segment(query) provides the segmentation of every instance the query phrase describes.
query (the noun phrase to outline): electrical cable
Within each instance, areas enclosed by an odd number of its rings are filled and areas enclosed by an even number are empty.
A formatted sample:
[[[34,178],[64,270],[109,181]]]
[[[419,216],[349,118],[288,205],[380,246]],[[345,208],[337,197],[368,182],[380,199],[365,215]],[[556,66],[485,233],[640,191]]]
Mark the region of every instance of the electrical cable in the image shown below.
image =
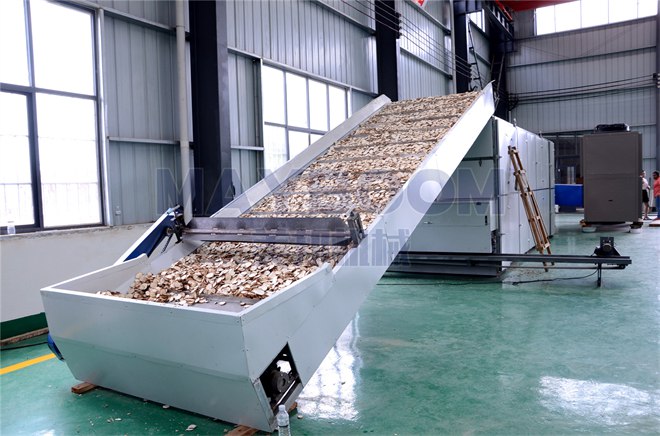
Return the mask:
[[[375,6],[356,0],[356,3],[363,7],[367,12],[356,7],[348,1],[340,0],[347,6],[370,19],[399,34],[402,38],[421,51],[418,53],[410,52],[424,61],[426,56],[436,62],[441,68],[445,68],[455,74],[462,74],[468,77],[471,82],[478,81],[483,84],[487,81],[485,77],[469,63],[459,55],[453,53],[445,48],[443,44],[436,40],[407,17],[402,15],[387,4],[383,4],[383,8],[376,14]],[[526,93],[518,95],[514,93],[508,93],[500,88],[495,91],[500,100],[511,102],[511,98],[515,99],[515,104],[522,102],[527,102],[529,98],[538,98],[539,93],[548,93],[547,97],[563,97],[565,94],[550,95],[551,90],[545,90],[538,93]],[[586,91],[589,86],[593,87],[599,85],[585,85],[574,89],[582,89]],[[577,95],[571,94],[571,99],[575,99]],[[373,17],[368,12],[374,13]],[[591,90],[598,90],[598,87]]]
[[[386,4],[382,4],[385,13],[389,13],[391,17],[397,20],[402,19],[402,24],[408,26],[409,29],[416,29],[415,35],[420,35],[425,37],[431,46],[434,44],[438,48],[444,52],[444,55],[453,55],[452,51],[446,49],[443,44],[436,40],[427,33],[406,16],[401,14],[390,6]],[[458,62],[463,64],[464,69],[468,69],[469,73],[462,71],[464,74],[472,76],[476,72],[472,70],[472,65],[466,60],[457,55],[455,57],[455,66],[457,61]],[[478,78],[484,82],[486,82],[485,77],[478,73]],[[375,8],[368,10],[375,12]],[[356,1],[361,4],[359,0]]]
[[[408,18],[386,4],[382,2],[381,6],[384,8],[380,11],[380,15],[386,19],[395,26],[404,25],[418,29],[422,35],[426,36],[428,40],[436,44],[441,48],[448,53],[452,53],[445,49],[441,43],[434,39],[420,28]],[[370,12],[376,13],[375,6],[369,3],[363,3],[359,0],[356,0],[357,3],[366,7]]]
[[[438,51],[430,51],[426,49],[419,44],[420,40],[418,39],[413,40],[410,36],[402,34],[401,36],[403,37],[427,55],[436,61],[438,64],[443,66],[453,72],[458,72],[457,69],[461,68],[460,73],[472,76],[472,71],[467,70],[466,68],[460,65],[454,64],[454,68],[446,59],[439,59],[435,54],[442,56]],[[401,31],[398,27],[393,27],[387,23],[377,19],[369,14],[357,8],[349,2],[345,0],[340,0],[346,5],[369,18],[382,25],[388,29],[398,33]],[[368,9],[370,11],[374,11],[376,10]]]
[[[593,98],[600,94],[613,95],[625,92],[631,92],[642,89],[654,87],[656,78],[652,75],[610,81],[606,82],[556,89],[537,91],[529,91],[520,93],[512,92],[508,93],[507,97],[510,107],[512,102],[516,105],[523,103],[542,102],[551,102],[577,100],[589,98]]]
[[[388,14],[391,18],[387,21],[399,20],[410,29],[414,27],[418,31],[413,34],[425,37],[427,41],[433,43],[447,54],[453,54],[436,40],[418,26],[406,16],[402,15],[393,8],[387,4],[383,4],[382,15]],[[521,97],[529,95],[537,97],[543,94],[558,91],[566,91],[571,89],[587,91],[599,90],[603,88],[597,88],[600,84],[594,84],[566,88],[555,90],[545,90],[534,92],[510,93],[520,101],[528,101]],[[588,55],[608,42],[618,38],[625,32],[621,31],[614,36],[582,53],[580,56]],[[471,65],[459,56],[455,56],[455,68],[451,71],[458,72],[459,64],[456,63],[459,61],[466,65],[471,71]],[[628,82],[625,84],[637,84],[640,82],[631,82],[631,80],[644,78],[642,77],[631,79],[625,79],[618,81],[604,82],[610,84],[624,82]],[[463,68],[462,73],[470,76],[473,80],[480,79],[485,82],[485,78],[480,73],[476,79],[471,76],[476,72],[472,71],[469,73]],[[569,59],[570,58],[558,54],[529,46],[528,48]],[[508,98],[508,96],[503,90],[497,90],[500,97]],[[366,5],[357,0],[359,4],[366,6],[367,10],[375,12],[375,9],[370,8],[368,2]],[[554,98],[562,97],[566,94],[558,94],[546,96]],[[408,35],[402,35],[410,41],[412,42]],[[576,95],[570,94],[571,99],[575,99]],[[593,89],[587,89],[590,87],[596,87]],[[392,24],[397,25],[397,23]]]
[[[647,85],[613,89],[609,88],[598,91],[588,92],[578,94],[570,93],[552,96],[529,97],[515,101],[516,104],[524,103],[527,104],[535,102],[552,102],[576,100],[584,100],[597,97],[604,95],[608,96],[645,90],[648,89],[655,88],[655,84],[651,84]],[[516,97],[513,93],[512,96]]]
[[[617,80],[586,85],[553,89],[548,89],[544,90],[520,92],[514,93],[518,96],[531,95],[537,95],[547,93],[570,90],[581,90],[587,88],[605,85],[611,85],[624,82],[629,82],[639,80],[641,79],[646,80],[653,80],[653,74],[648,74],[648,75],[631,78]]]
[[[390,6],[384,3],[381,4],[384,8],[383,12],[388,14],[392,17],[397,20],[401,19],[403,24],[408,26],[409,28],[413,28],[417,30],[419,35],[425,36],[428,41],[433,43],[446,54],[452,55],[453,52],[445,48],[443,43],[436,40],[418,26],[410,19],[406,16],[400,13]],[[467,68],[471,65],[466,61],[462,60]],[[375,12],[375,6],[374,9],[368,9],[371,11]],[[355,0],[361,4],[360,0]],[[367,2],[367,8],[369,8],[369,4]]]
[[[517,98],[518,101],[543,100],[559,97],[570,96],[583,96],[591,94],[636,88],[646,84],[648,88],[654,86],[654,83],[644,80],[637,81],[615,86],[603,86],[596,88],[588,89],[578,92],[557,92],[553,94],[537,95],[530,95],[521,97],[514,93],[510,93],[512,97]]]
[[[3,351],[8,351],[17,349],[21,349],[35,346],[47,344],[47,341],[43,341],[45,342],[41,342],[30,344],[18,346],[8,347],[0,348],[0,352]]]
[[[597,270],[590,274],[583,276],[573,277],[559,278],[545,279],[529,280],[523,281],[519,281],[501,282],[504,284],[510,284],[514,286],[521,284],[533,283],[544,282],[550,282],[557,281],[572,280],[589,278],[590,277],[597,273]]]
[[[549,54],[565,60],[572,60],[579,59],[592,53],[599,48],[606,44],[610,43],[629,31],[630,30],[625,27],[616,34],[597,45],[582,53],[578,55],[572,56],[568,56],[550,51],[524,44],[525,43],[520,43],[519,48],[522,49],[524,48],[543,53]]]

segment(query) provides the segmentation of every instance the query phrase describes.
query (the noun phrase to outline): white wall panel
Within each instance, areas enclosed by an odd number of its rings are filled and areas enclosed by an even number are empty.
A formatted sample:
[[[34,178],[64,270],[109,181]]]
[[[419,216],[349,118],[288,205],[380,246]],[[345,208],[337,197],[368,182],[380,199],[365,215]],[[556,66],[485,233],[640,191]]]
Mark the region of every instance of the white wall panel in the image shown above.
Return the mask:
[[[260,180],[262,172],[262,163],[263,159],[261,151],[237,149],[232,149],[232,181],[236,196],[242,193]]]
[[[238,195],[257,182],[260,178],[262,163],[262,152],[258,150],[241,149],[241,147],[262,147],[259,139],[261,120],[259,101],[259,96],[258,60],[230,52],[228,62],[230,121],[230,138],[232,149],[232,179],[236,195]]]
[[[370,92],[376,92],[375,41],[370,30],[364,28],[322,4],[302,0],[292,1],[267,0],[255,2],[235,0],[227,2],[227,27],[229,47],[320,76]],[[336,2],[326,2],[334,9]],[[343,3],[347,10],[351,9]]]
[[[108,142],[108,161],[109,201],[113,225],[151,222],[176,203],[177,197],[176,187],[180,180],[178,164],[178,146],[174,143],[167,143],[178,138],[177,128],[176,93],[175,39],[174,35],[119,18],[105,16],[103,34],[104,68],[104,87]],[[169,5],[154,2],[154,5],[143,5],[139,11],[133,6],[132,12],[143,11],[147,14],[155,4],[169,9]]]
[[[451,89],[450,85],[451,81],[446,75],[422,61],[415,56],[409,54],[402,49],[399,58],[399,99],[409,99],[427,96],[444,95],[449,94]]]
[[[361,93],[356,91],[352,91],[350,96],[351,100],[351,113],[354,113],[366,105],[375,98],[370,95]]]
[[[103,46],[105,59],[104,65],[105,71],[104,89],[107,102],[107,134],[112,137],[170,140],[176,139],[177,119],[176,109],[175,64],[175,40],[174,36],[116,18],[106,17],[105,21]]]
[[[260,126],[260,110],[258,104],[258,89],[259,85],[258,70],[258,60],[244,56],[230,53],[228,61],[229,66],[228,71],[229,85],[230,129],[231,145],[255,147],[260,145],[258,138],[258,126]]]
[[[432,1],[428,2],[423,9],[408,0],[397,0],[394,5],[401,16],[401,36],[399,40],[400,48],[398,60],[398,71],[399,99],[405,99],[436,95],[444,95],[451,92],[452,59],[450,53],[445,47],[445,37],[450,35],[449,27],[450,17],[449,5],[442,2]]]
[[[396,9],[402,14],[401,37],[399,41],[401,49],[450,74],[452,69],[450,53],[445,48],[444,37],[450,34],[448,29],[442,26],[438,18],[426,14],[416,5],[406,0],[396,0]],[[442,14],[442,10],[433,2],[429,2],[429,11]]]
[[[649,84],[655,69],[655,48],[646,48],[638,50],[617,53],[605,56],[570,59],[559,62],[511,66],[508,67],[509,77],[509,85],[511,92],[522,93],[561,89],[617,81],[635,78],[641,84],[643,78],[647,79],[645,84]],[[594,90],[604,90],[605,86],[599,86]]]
[[[516,44],[516,52],[509,57],[510,65],[524,65],[541,62],[560,61],[572,58],[581,58],[587,56],[607,55],[614,52],[635,50],[644,47],[655,47],[655,17],[649,17],[615,24],[552,34],[518,40]]]
[[[105,8],[113,9],[135,17],[172,27],[175,25],[175,2],[168,0],[90,0]]]
[[[370,28],[375,29],[375,23],[373,11],[373,6],[374,0],[349,1],[351,2],[339,0],[318,0],[318,1],[348,16],[363,25]]]
[[[178,191],[181,181],[179,159],[179,148],[177,144],[153,144],[110,141],[109,148],[110,192],[110,205],[113,216],[113,225],[144,223],[152,222],[168,209],[179,203],[180,199]]]
[[[511,113],[520,126],[535,132],[554,133],[591,131],[597,124],[625,123],[642,133],[644,167],[648,171],[656,165],[658,147],[656,142],[657,90],[653,76],[656,69],[656,25],[655,16],[616,24],[524,39],[517,42],[517,51],[508,57],[507,68],[510,92],[519,102]]]
[[[571,99],[539,101],[532,103],[524,103],[515,108],[513,112],[518,124],[529,130],[536,132],[567,132],[587,130],[593,129],[597,124],[625,123],[629,125],[641,125],[654,124],[656,115],[655,100],[655,87],[646,88],[618,93],[602,94]]]

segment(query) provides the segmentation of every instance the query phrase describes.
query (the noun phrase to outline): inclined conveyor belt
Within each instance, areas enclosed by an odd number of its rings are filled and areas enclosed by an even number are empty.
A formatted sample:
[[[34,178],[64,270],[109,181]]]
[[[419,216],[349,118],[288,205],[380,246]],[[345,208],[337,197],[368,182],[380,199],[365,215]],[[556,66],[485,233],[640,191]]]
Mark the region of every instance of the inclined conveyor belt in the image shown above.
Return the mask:
[[[227,421],[271,432],[276,427],[274,412],[280,404],[290,407],[411,234],[495,111],[491,84],[480,92],[392,103],[382,95],[209,218],[193,220],[184,231],[181,243],[171,243],[163,253],[143,249],[167,214],[112,266],[42,289],[42,296],[51,335],[75,378],[96,385]],[[243,227],[258,218],[262,224],[282,220],[291,226],[309,221],[312,226],[335,226],[324,230],[328,241],[343,241],[349,245],[336,246],[282,245],[264,243],[291,240],[264,230]],[[155,293],[135,279],[148,277],[156,283],[179,273],[187,268],[200,269],[193,277],[207,288],[195,294],[196,305],[177,304],[191,296],[189,291]],[[338,218],[360,217],[363,233],[356,239],[349,221],[352,239],[342,238]],[[207,242],[197,237],[201,227],[216,219],[216,242]],[[294,228],[295,243],[306,244],[315,230]],[[295,279],[281,280],[272,271],[288,274]],[[273,279],[268,284],[262,280],[266,270]],[[236,231],[236,239],[227,237]]]

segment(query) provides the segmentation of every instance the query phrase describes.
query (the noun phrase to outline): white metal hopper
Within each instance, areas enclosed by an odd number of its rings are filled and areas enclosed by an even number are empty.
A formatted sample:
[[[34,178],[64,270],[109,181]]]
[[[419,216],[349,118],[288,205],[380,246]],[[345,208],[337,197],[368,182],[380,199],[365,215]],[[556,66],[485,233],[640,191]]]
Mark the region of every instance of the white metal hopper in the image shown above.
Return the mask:
[[[433,149],[382,211],[374,217],[359,245],[350,249],[334,268],[326,264],[302,279],[249,307],[239,306],[238,301],[221,306],[210,303],[186,307],[101,295],[96,292],[109,290],[127,292],[137,273],[158,272],[190,253],[202,243],[184,240],[156,257],[143,255],[43,289],[42,296],[51,335],[75,378],[103,387],[227,421],[271,432],[276,426],[274,412],[279,404],[291,405],[409,237],[494,112],[493,90],[489,84]],[[238,217],[276,189],[281,183],[298,174],[337,141],[350,133],[390,102],[382,95],[218,212],[216,217]],[[282,363],[284,378],[271,376],[274,362]]]

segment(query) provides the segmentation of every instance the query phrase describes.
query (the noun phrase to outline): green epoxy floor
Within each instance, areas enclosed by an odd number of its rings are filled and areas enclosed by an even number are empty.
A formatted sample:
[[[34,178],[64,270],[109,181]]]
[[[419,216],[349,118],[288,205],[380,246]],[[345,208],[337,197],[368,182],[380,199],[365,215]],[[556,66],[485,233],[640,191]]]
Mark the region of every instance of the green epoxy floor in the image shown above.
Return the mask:
[[[591,254],[601,236],[614,236],[617,249],[634,260],[626,270],[604,271],[602,288],[595,288],[596,276],[583,279],[519,284],[484,283],[483,279],[463,280],[408,276],[386,276],[375,289],[299,398],[298,419],[292,414],[291,430],[293,435],[342,434],[501,434],[506,435],[577,434],[660,434],[660,228],[644,228],[641,234],[630,234],[627,227],[610,227],[589,235],[579,232],[580,215],[557,215],[558,232],[551,242],[554,254]],[[1,435],[26,434],[224,434],[234,426],[102,389],[76,396],[69,391],[76,382],[63,363],[53,359],[0,376]],[[502,277],[505,282],[583,276],[590,271],[560,270],[513,270]],[[1,352],[2,367],[49,353],[44,346]],[[194,431],[185,431],[190,424],[196,424]]]

